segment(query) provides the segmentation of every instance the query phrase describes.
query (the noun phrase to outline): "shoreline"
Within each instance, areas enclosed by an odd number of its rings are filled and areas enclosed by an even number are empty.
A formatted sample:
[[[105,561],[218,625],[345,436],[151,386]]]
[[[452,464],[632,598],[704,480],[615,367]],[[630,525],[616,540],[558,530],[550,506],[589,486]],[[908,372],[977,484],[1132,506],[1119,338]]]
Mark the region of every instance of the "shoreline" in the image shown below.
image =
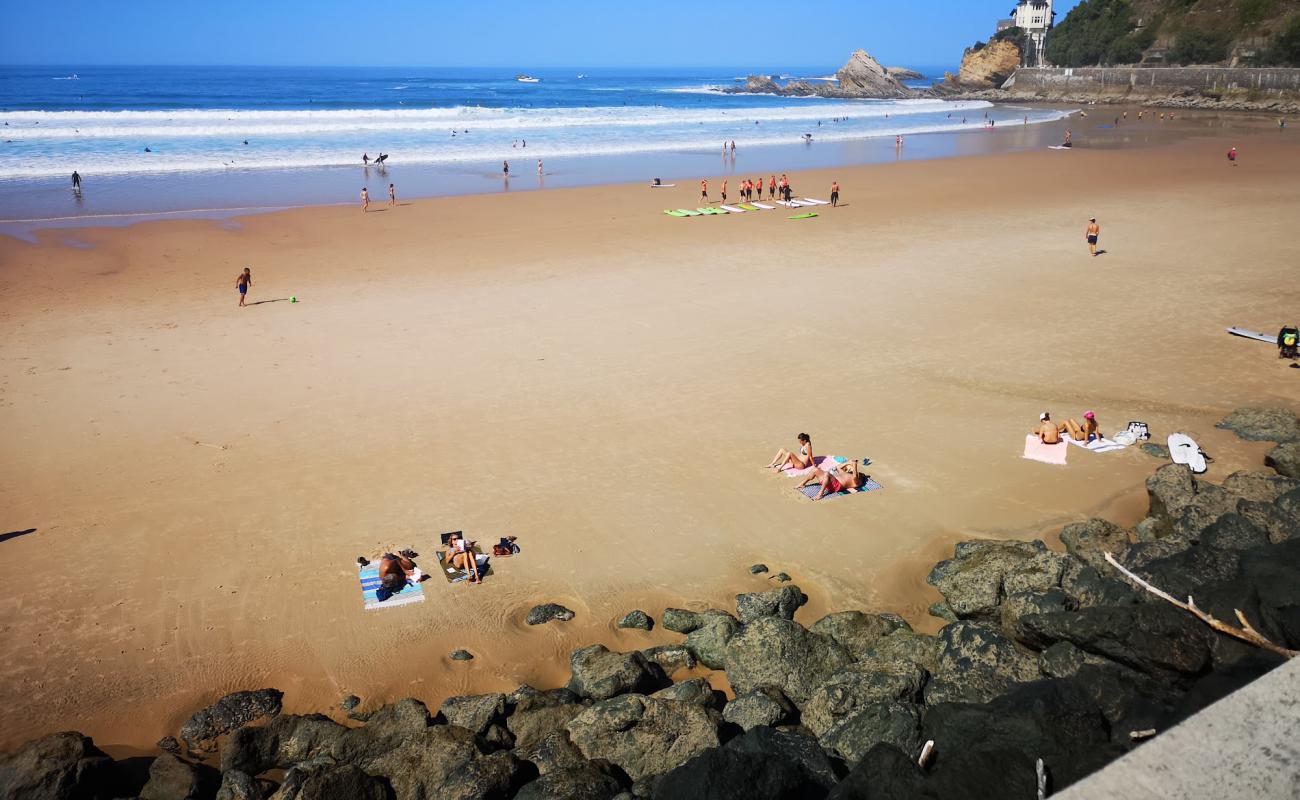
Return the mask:
[[[8,508],[38,534],[12,540],[7,579],[51,542],[91,558],[107,581],[74,579],[83,622],[40,594],[24,593],[5,621],[47,615],[86,649],[56,654],[24,629],[5,683],[56,708],[47,725],[91,717],[101,742],[146,748],[159,727],[131,732],[119,709],[144,696],[162,699],[179,716],[226,690],[272,684],[289,691],[287,709],[317,710],[343,687],[369,698],[494,689],[583,643],[657,642],[609,628],[628,603],[721,602],[717,575],[759,561],[790,572],[817,607],[912,608],[918,620],[935,595],[900,569],[963,537],[1039,531],[1110,505],[1132,509],[1132,477],[1150,470],[1144,453],[1075,460],[1061,473],[1019,460],[1016,444],[1038,410],[1096,406],[1108,430],[1136,417],[1166,430],[1185,426],[1217,459],[1214,476],[1258,462],[1262,448],[1213,430],[1212,421],[1246,395],[1282,401],[1294,381],[1220,328],[1235,323],[1259,328],[1288,302],[1279,277],[1295,246],[1240,203],[1264,190],[1282,217],[1295,202],[1293,149],[1252,137],[1237,185],[1219,167],[1221,141],[1195,138],[1148,150],[1089,149],[841,168],[847,206],[804,225],[774,213],[698,221],[662,218],[660,197],[638,185],[422,201],[365,219],[353,208],[303,208],[240,219],[237,230],[202,221],[143,223],[128,230],[81,228],[71,248],[57,231],[37,234],[39,245],[0,241],[0,297],[25,299],[4,309],[4,422],[30,463],[7,462],[0,477]],[[431,532],[455,529],[519,534],[524,551],[474,595],[439,587],[421,607],[363,616],[344,567],[364,548],[400,539],[431,558]],[[792,429],[876,461],[885,492],[806,505],[758,467]],[[1184,301],[1209,296],[1214,321],[1168,319],[1146,332],[1143,300],[1046,312],[1026,291],[1047,261],[1065,277],[1081,269],[1107,298],[1140,275],[1154,289]],[[491,460],[527,467],[522,487],[486,495],[457,452],[462,441]],[[1113,259],[1077,265],[1076,218],[1100,204]],[[583,621],[559,634],[520,628],[522,610],[545,599],[569,604]],[[303,301],[235,313],[224,273],[254,263],[254,300],[297,294]],[[388,672],[369,651],[387,619],[423,660]],[[182,573],[151,595],[149,554],[182,544]],[[826,323],[850,319],[866,346],[849,359],[825,344]],[[1028,368],[1029,342],[1076,359],[1046,374]],[[1164,359],[1128,366],[1131,330],[1144,330]],[[82,671],[108,680],[108,695],[68,704]],[[665,563],[664,554],[689,545],[715,555],[718,564]],[[728,460],[693,464],[665,442],[688,442]],[[444,661],[450,649],[491,643],[467,668]],[[1188,221],[1202,225],[1214,267],[1184,239]],[[1039,175],[1036,197],[1006,190],[1007,175]],[[795,187],[829,185],[831,172],[794,173]],[[1007,232],[1004,221],[1031,212],[1042,229]],[[593,479],[627,469],[638,479],[588,490]],[[467,636],[442,617],[469,614],[481,629]],[[835,395],[850,397],[863,414],[829,414]],[[788,314],[803,301],[815,303],[817,325]],[[821,388],[805,399],[786,388],[803,380]],[[124,681],[126,662],[155,664]],[[76,498],[55,490],[73,479],[84,489]],[[226,451],[203,452],[192,441],[224,442]],[[75,671],[35,674],[43,660]],[[1197,369],[1195,396],[1185,393],[1188,369]],[[941,350],[908,344],[940,336]],[[274,577],[262,562],[289,558]],[[1216,172],[1185,173],[1212,158]],[[633,587],[672,587],[655,596]]]

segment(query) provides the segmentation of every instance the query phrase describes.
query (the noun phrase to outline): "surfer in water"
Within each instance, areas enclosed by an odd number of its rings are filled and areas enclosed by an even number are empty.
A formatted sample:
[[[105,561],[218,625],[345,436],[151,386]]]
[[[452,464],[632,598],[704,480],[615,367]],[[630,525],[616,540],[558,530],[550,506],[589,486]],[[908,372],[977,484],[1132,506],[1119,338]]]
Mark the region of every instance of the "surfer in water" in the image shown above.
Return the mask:
[[[508,161],[503,161],[503,174],[508,180],[509,172],[509,166]]]
[[[77,194],[81,194],[81,177],[78,172],[74,170],[71,177],[73,191]]]
[[[1092,218],[1086,230],[1086,240],[1089,246],[1090,252],[1094,258],[1097,254],[1097,245],[1099,237],[1100,228],[1097,222],[1096,218]]]
[[[394,207],[396,203],[395,187],[393,183],[390,183],[388,189],[389,207]]]
[[[369,166],[370,160],[368,153],[363,153],[363,166]]]

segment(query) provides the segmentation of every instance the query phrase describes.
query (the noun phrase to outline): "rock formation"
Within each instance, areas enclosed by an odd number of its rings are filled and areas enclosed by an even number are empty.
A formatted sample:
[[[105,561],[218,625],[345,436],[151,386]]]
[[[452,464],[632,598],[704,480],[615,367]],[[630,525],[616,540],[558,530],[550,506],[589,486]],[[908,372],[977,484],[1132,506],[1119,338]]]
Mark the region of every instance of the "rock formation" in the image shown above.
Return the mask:
[[[907,80],[917,80],[925,78],[922,73],[907,68],[899,67],[887,67],[886,72],[891,76],[900,81]]]
[[[832,98],[892,99],[916,96],[916,92],[908,88],[892,75],[864,50],[857,50],[850,57],[847,63],[836,72],[836,83],[796,81],[783,86],[767,76],[752,75],[748,77],[744,86],[725,89],[726,93],[761,93],[788,96],[818,96]]]
[[[1010,39],[992,41],[984,47],[968,49],[964,55],[957,75],[945,72],[945,82],[936,88],[943,90],[965,90],[996,89],[1001,87],[1020,65],[1022,54],[1019,46]]]

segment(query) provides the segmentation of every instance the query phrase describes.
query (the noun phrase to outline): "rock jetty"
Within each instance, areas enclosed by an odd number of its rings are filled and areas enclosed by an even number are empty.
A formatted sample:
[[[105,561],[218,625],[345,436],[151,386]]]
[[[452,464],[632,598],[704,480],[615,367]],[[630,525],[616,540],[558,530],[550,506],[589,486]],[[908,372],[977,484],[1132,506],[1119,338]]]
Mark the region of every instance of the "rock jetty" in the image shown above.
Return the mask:
[[[845,609],[807,624],[797,618],[807,596],[795,585],[737,596],[735,609],[663,610],[661,625],[684,636],[682,643],[623,653],[595,644],[572,653],[567,687],[450,697],[435,712],[416,699],[399,700],[365,715],[365,724],[354,728],[319,714],[284,715],[278,690],[238,692],[195,714],[163,752],[144,771],[139,759],[116,762],[76,731],[46,735],[0,757],[0,796],[19,798],[195,798],[199,800],[322,800],[326,798],[589,798],[593,800],[692,798],[1000,798],[1036,796],[1038,758],[1054,792],[1068,786],[1231,691],[1283,663],[1285,656],[1225,635],[1127,580],[1105,560],[1106,553],[1177,598],[1194,595],[1197,607],[1230,624],[1239,608],[1256,631],[1283,648],[1300,649],[1300,481],[1293,472],[1300,421],[1288,410],[1254,409],[1229,415],[1221,424],[1247,439],[1287,440],[1269,453],[1280,469],[1236,472],[1217,484],[1194,476],[1182,465],[1163,464],[1146,480],[1150,514],[1131,530],[1098,518],[1069,525],[1061,533],[1062,553],[1039,541],[964,540],[927,577],[944,599],[933,612],[949,622],[935,635],[919,634],[898,616]],[[733,700],[699,677],[674,682],[673,675],[698,664],[725,671]],[[929,741],[935,757],[918,766],[918,755]]]
[[[833,98],[894,99],[916,97],[919,93],[903,85],[898,78],[891,74],[864,50],[859,49],[852,54],[846,64],[837,71],[835,82],[824,82],[793,81],[784,85],[779,84],[771,77],[750,74],[743,87],[730,87],[722,91],[729,93],[759,93],[801,97],[814,96]]]

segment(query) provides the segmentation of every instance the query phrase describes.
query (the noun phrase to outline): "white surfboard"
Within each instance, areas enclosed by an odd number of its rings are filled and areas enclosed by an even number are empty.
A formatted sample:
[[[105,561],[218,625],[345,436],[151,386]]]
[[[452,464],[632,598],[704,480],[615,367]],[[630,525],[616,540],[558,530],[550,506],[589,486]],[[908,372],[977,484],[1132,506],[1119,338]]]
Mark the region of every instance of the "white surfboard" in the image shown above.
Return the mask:
[[[728,212],[733,213],[744,213],[745,210],[740,208],[728,205],[722,205],[718,207]]]
[[[1171,458],[1175,463],[1187,465],[1194,474],[1203,474],[1207,468],[1205,458],[1196,442],[1187,435],[1180,433],[1173,433],[1168,438],[1168,447]]]
[[[1062,145],[1055,145],[1053,146],[1049,146],[1049,149],[1058,150],[1070,150],[1073,148]]]
[[[801,198],[801,201],[808,204],[819,205],[828,205],[831,203],[829,201],[811,198]]]
[[[1237,327],[1230,327],[1226,329],[1228,333],[1242,337],[1272,344],[1276,344],[1278,337],[1271,337],[1261,333]]]
[[[651,188],[672,188],[676,186],[676,184],[650,184]]]
[[[750,204],[754,205],[757,208],[765,210],[774,210],[774,206],[756,202]]]

